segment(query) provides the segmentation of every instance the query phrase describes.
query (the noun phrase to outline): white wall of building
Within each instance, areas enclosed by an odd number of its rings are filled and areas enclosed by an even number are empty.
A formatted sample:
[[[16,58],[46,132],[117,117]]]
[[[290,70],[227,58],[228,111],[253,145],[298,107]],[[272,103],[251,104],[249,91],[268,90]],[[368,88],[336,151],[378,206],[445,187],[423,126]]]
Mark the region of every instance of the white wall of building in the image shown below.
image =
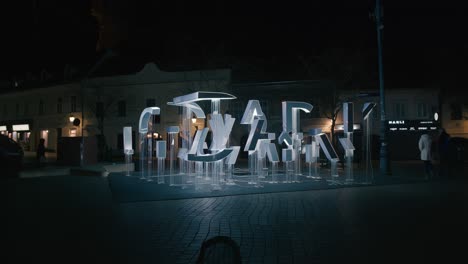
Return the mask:
[[[136,132],[141,111],[147,107],[147,99],[155,99],[155,105],[161,108],[160,124],[156,125],[157,129],[165,139],[165,131],[167,126],[180,125],[177,107],[167,105],[174,97],[201,90],[212,91],[227,91],[230,81],[230,70],[226,69],[205,71],[167,72],[161,71],[153,62],[145,65],[141,71],[134,74],[108,77],[92,78],[80,83],[72,83],[3,94],[0,98],[0,124],[13,122],[17,120],[32,120],[30,150],[34,152],[39,139],[44,130],[48,130],[48,148],[56,151],[58,128],[63,136],[70,136],[70,130],[76,129],[76,136],[81,136],[82,127],[84,136],[93,136],[100,133],[95,112],[96,102],[100,101],[108,106],[104,119],[104,132],[108,146],[114,150],[118,149],[118,135],[121,134],[124,126],[132,126]],[[120,116],[118,111],[119,101],[125,102],[126,110],[124,116]],[[80,126],[74,126],[69,120],[70,115],[82,120]],[[84,123],[81,108],[81,94],[84,90]],[[72,110],[72,97],[76,97],[76,105]],[[39,114],[40,102],[42,102],[44,109],[43,113]],[[61,112],[57,112],[59,99],[61,97]],[[19,109],[15,109],[17,104]]]

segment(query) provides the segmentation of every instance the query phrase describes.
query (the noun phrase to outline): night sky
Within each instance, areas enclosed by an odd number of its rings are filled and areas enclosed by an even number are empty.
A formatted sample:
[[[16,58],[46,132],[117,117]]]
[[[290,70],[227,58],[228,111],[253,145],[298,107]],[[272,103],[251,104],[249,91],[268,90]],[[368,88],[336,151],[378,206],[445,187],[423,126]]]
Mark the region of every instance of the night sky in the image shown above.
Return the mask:
[[[234,69],[234,78],[243,81],[306,79],[326,78],[339,80],[350,66],[353,70],[353,81],[357,84],[375,85],[377,78],[377,46],[375,24],[370,17],[375,1],[308,1],[308,5],[283,2],[279,4],[237,6],[225,4],[202,5],[194,1],[189,5],[181,1],[173,1],[167,6],[154,1],[138,1],[116,0],[107,2],[106,11],[119,26],[115,35],[122,38],[114,48],[120,55],[122,65],[137,62],[154,61],[164,70],[186,70],[204,68],[229,67]],[[397,87],[445,84],[460,85],[467,82],[461,78],[466,70],[467,45],[466,38],[466,7],[447,1],[441,2],[419,1],[388,1],[384,1],[384,64],[386,84]],[[91,14],[91,1],[61,1],[55,0],[37,1],[16,1],[11,7],[3,8],[4,45],[1,50],[2,80],[10,80],[27,72],[39,72],[44,68],[51,72],[63,72],[64,64],[71,64],[85,72],[103,53],[96,51],[98,32],[96,19]],[[304,67],[304,61],[313,68],[312,73]]]

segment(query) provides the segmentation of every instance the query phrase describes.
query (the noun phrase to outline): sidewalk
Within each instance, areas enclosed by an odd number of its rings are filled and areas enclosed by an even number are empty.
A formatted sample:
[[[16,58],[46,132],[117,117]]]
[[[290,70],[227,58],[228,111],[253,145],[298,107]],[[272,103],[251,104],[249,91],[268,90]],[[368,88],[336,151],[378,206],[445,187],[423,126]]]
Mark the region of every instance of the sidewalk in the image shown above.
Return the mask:
[[[34,152],[25,152],[23,163],[23,168],[19,174],[19,178],[32,178],[44,176],[58,176],[69,175],[92,176],[98,176],[107,177],[109,173],[118,172],[122,172],[126,170],[125,163],[100,162],[100,163],[82,166],[69,166],[57,164],[55,153],[46,153],[46,160],[45,166],[38,168]],[[129,169],[133,170],[133,163]]]
[[[240,247],[243,263],[380,263],[382,259],[394,262],[424,262],[426,258],[440,257],[443,262],[453,262],[463,256],[463,243],[458,243],[455,239],[463,241],[467,231],[466,222],[467,181],[422,181],[423,169],[419,162],[393,162],[392,167],[395,176],[419,179],[417,184],[384,185],[361,188],[336,188],[331,190],[295,191],[215,197],[128,203],[120,203],[113,199],[109,182],[114,173],[107,177],[60,176],[10,180],[2,187],[7,194],[5,214],[8,222],[3,227],[12,250],[6,250],[17,264],[30,257],[33,262],[90,263],[195,263],[202,241],[220,235],[230,236]],[[173,191],[178,188],[166,186]],[[146,186],[152,185],[142,182]]]
[[[38,168],[34,157],[31,154],[24,158],[23,169],[20,173],[20,178],[29,178],[45,176],[72,175],[105,176],[105,177],[112,173],[117,173],[126,171],[125,163],[101,162],[96,164],[81,166],[65,166],[57,164],[54,156],[48,156],[46,165],[42,168]],[[424,180],[424,168],[420,161],[393,161],[391,164],[392,174],[385,177],[385,180],[381,183],[386,184],[394,182],[399,183],[402,181],[415,181]],[[355,178],[363,178],[363,168],[358,168],[356,163],[354,166],[354,174]],[[246,170],[248,166],[246,160],[242,160],[234,167],[240,170]],[[374,176],[377,177],[379,173],[378,161],[374,161]],[[345,172],[342,170],[341,166],[338,166],[338,171],[341,177],[344,177]],[[137,164],[132,163],[129,171],[134,171]],[[303,174],[307,174],[307,167],[303,167]],[[434,164],[435,170],[437,171],[438,164]],[[325,171],[326,169],[321,169]]]

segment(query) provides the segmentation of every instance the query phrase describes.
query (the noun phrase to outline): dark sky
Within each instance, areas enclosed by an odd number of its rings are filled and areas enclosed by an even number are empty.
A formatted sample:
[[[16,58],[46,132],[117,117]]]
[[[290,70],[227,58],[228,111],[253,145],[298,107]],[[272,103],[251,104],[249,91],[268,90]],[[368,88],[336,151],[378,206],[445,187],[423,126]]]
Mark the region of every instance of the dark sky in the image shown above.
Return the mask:
[[[308,1],[307,5],[287,2],[243,6],[223,4],[201,5],[197,0],[188,5],[181,1],[167,1],[171,4],[162,5],[156,1],[113,0],[108,8],[110,14],[128,29],[128,35],[120,51],[128,57],[137,57],[150,61],[155,61],[164,69],[171,70],[236,65],[253,75],[257,74],[266,80],[272,76],[283,76],[282,78],[307,78],[303,67],[297,58],[301,56],[314,63],[318,57],[327,58],[323,63],[342,65],[351,64],[362,72],[368,72],[371,79],[376,79],[377,54],[375,25],[369,17],[375,2],[366,0],[348,1]],[[464,61],[467,55],[466,16],[467,9],[454,1],[386,1],[384,3],[384,57],[386,82],[399,86],[431,83],[430,78],[442,80],[459,78],[466,68]],[[53,71],[60,71],[66,63],[89,66],[100,56],[95,51],[97,36],[96,20],[90,15],[91,1],[78,0],[62,1],[54,0],[44,1],[25,1],[17,1],[8,8],[3,8],[4,46],[1,51],[2,80],[29,71],[36,72],[43,68]]]

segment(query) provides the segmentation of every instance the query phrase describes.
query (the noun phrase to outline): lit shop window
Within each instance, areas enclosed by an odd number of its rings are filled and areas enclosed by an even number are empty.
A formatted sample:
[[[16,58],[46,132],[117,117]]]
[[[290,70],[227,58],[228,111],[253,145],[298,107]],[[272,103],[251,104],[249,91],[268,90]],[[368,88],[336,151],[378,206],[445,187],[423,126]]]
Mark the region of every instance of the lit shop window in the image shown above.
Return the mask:
[[[49,131],[47,130],[42,130],[40,134],[42,139],[44,139],[45,143],[44,141],[44,146],[47,147],[48,145],[48,141]]]
[[[72,137],[76,137],[76,132],[77,134],[76,128],[71,128],[69,132],[69,136]]]

